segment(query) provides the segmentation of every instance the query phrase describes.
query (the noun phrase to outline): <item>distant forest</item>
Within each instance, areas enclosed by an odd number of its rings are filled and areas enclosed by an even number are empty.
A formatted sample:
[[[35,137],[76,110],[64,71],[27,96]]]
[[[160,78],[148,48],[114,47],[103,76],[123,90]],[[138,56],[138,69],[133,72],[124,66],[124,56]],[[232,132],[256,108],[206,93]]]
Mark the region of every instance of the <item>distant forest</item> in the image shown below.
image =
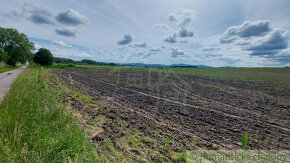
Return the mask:
[[[70,64],[74,64],[87,65],[108,65],[113,66],[116,64],[114,63],[108,63],[93,61],[95,60],[84,59],[80,61],[75,61],[71,59],[66,58],[54,57],[54,63]]]

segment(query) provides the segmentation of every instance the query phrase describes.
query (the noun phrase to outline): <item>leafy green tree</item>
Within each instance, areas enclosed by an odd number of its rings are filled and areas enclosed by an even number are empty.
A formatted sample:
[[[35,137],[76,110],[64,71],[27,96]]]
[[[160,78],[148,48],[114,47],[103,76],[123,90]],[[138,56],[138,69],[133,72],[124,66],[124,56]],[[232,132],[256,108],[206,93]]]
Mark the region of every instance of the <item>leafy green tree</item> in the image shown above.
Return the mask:
[[[42,48],[40,49],[39,49],[37,53],[34,56],[33,60],[34,62],[43,66],[48,65],[52,65],[54,60],[54,58],[52,54],[48,49]]]
[[[7,53],[8,52],[0,52],[0,63],[2,61],[6,62],[9,57]]]
[[[32,52],[35,48],[34,49],[34,44],[30,42],[25,34],[21,33],[20,33],[15,29],[8,28],[4,28],[0,27],[0,61],[4,61],[8,64],[10,65],[14,65],[18,62],[20,62],[25,63],[33,53]]]
[[[87,59],[83,59],[82,61],[81,59],[81,63],[83,63],[91,65],[96,65],[98,63],[95,61]]]
[[[68,63],[73,64],[77,62],[71,59],[56,57],[54,57],[54,62],[57,63]]]

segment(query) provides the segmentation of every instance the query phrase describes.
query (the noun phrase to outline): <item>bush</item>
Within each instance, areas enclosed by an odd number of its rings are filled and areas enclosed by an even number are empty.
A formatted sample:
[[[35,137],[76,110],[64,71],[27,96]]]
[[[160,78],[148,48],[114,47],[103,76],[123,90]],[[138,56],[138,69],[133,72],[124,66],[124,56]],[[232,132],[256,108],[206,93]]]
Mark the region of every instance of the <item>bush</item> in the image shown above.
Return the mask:
[[[33,59],[34,62],[43,66],[50,65],[54,64],[53,63],[54,58],[53,57],[52,53],[47,49],[41,48],[35,55]]]

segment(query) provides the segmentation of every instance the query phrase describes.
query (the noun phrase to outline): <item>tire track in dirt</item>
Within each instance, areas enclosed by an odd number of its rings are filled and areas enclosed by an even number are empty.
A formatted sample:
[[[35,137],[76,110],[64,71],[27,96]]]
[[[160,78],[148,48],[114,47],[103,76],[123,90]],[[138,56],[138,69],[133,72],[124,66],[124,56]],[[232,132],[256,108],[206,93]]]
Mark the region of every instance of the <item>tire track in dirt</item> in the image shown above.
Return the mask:
[[[204,139],[207,137],[206,133],[198,133],[198,135],[196,135],[189,131],[185,130],[181,130],[179,129],[183,127],[182,126],[174,127],[168,124],[166,120],[161,120],[159,119],[163,117],[159,117],[158,120],[154,118],[153,117],[157,116],[153,114],[142,110],[138,110],[131,108],[133,106],[125,104],[122,102],[118,101],[118,102],[110,100],[106,100],[113,104],[120,107],[120,108],[124,108],[127,110],[129,110],[135,113],[137,113],[137,115],[142,117],[152,122],[156,125],[162,128],[166,128],[170,130],[171,133],[180,133],[176,135],[184,135],[188,136],[192,138],[196,141],[202,144],[211,144],[214,142],[207,140],[209,139]],[[224,144],[221,142],[219,142],[215,141],[214,144],[219,145],[216,147],[223,148],[229,148],[229,146]],[[73,78],[67,77],[59,73],[57,74],[68,81],[69,84]],[[176,140],[180,140],[180,137],[176,136],[173,134],[169,135]],[[83,83],[77,81],[73,81],[73,83],[80,85],[83,85]],[[205,122],[199,122],[205,125],[208,124]],[[212,132],[213,130],[217,131],[217,130],[212,128]],[[112,83],[105,83],[110,85]],[[164,123],[160,124],[160,122],[161,121]],[[79,75],[75,75],[80,77],[82,77]],[[148,97],[152,97],[151,95]],[[71,73],[74,75],[76,74]]]
[[[248,117],[248,113],[243,113],[242,111],[223,107],[217,108],[231,115],[237,115],[243,118],[248,118],[251,120],[243,120],[236,118],[212,111],[211,109],[216,109],[216,104],[212,102],[203,100],[199,103],[201,99],[181,101],[179,98],[175,99],[170,95],[161,97],[169,100],[163,100],[159,98],[155,98],[155,96],[160,97],[159,94],[145,90],[129,86],[116,84],[109,81],[103,81],[98,74],[91,74],[84,70],[80,71],[76,70],[54,70],[53,73],[62,78],[65,84],[71,84],[69,76],[73,77],[76,89],[84,91],[93,96],[95,100],[105,104],[103,112],[101,114],[106,116],[113,121],[105,125],[105,129],[110,129],[99,136],[109,136],[118,141],[120,134],[116,125],[121,119],[130,124],[130,128],[140,129],[140,131],[148,136],[152,136],[157,139],[151,131],[160,131],[177,142],[174,150],[187,149],[192,149],[190,145],[191,141],[195,142],[198,147],[203,147],[207,149],[239,149],[241,145],[241,135],[246,131],[251,137],[250,147],[256,149],[288,149],[288,138],[289,132],[275,127],[270,127],[264,123],[264,119],[261,119],[261,122],[253,121],[257,117]],[[264,141],[267,137],[271,137],[271,142],[265,144]],[[192,107],[185,105],[180,105],[179,103],[183,103],[191,105],[196,107]],[[171,82],[166,84],[170,87],[174,87]],[[171,101],[177,101],[178,103],[169,102]],[[144,95],[143,93],[150,95],[148,96]]]
[[[242,120],[244,120],[259,123],[263,125],[266,125],[283,130],[289,132],[290,132],[290,129],[275,125],[269,123],[261,122],[260,122],[255,119],[251,119],[249,118],[232,115],[224,112],[212,109],[200,107],[201,106],[196,106],[189,104],[184,103],[172,100],[162,97],[160,97],[152,95],[139,91],[131,89],[118,85],[110,83],[100,80],[94,79],[89,77],[78,75],[74,73],[71,74],[73,74],[80,77],[105,84],[119,88],[136,93],[146,96],[151,97],[156,99],[165,101],[179,105],[185,106],[197,109],[205,110],[210,111],[212,111],[216,113],[221,114],[225,116]],[[238,109],[240,110],[240,108],[237,108]],[[61,76],[65,77],[62,75],[61,75]],[[242,109],[241,109],[241,110],[245,111]],[[224,104],[227,105],[229,104]],[[236,110],[236,107],[234,107],[235,108]]]
[[[259,113],[252,111],[250,111],[246,109],[241,108],[234,106],[221,102],[214,100],[204,97],[200,96],[201,95],[194,94],[180,87],[174,83],[173,82],[174,87],[183,92],[190,95],[204,100],[207,101],[218,104],[234,109],[238,111],[245,112],[249,114],[254,115],[257,117],[259,117]],[[274,124],[272,127],[275,126]],[[271,125],[273,124],[268,124]],[[277,126],[280,127],[282,126]]]

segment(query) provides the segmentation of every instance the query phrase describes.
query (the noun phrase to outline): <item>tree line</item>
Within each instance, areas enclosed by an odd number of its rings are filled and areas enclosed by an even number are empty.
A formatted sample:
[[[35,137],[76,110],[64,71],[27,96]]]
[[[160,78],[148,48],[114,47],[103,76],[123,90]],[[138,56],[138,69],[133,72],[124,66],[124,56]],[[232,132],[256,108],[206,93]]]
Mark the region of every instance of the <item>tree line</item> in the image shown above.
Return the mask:
[[[54,61],[55,63],[68,64],[72,64],[87,65],[108,65],[113,66],[116,64],[114,63],[108,63],[93,61],[95,60],[84,59],[80,61],[76,61],[71,59],[56,57],[54,57]]]
[[[22,64],[33,61],[38,64],[43,65],[52,65],[55,61],[55,63],[76,64],[100,65],[116,65],[113,63],[109,63],[97,62],[93,60],[85,59],[84,59],[80,61],[75,61],[71,59],[63,58],[53,57],[52,53],[47,49],[43,48],[39,49],[35,54],[33,53],[35,49],[34,44],[30,42],[28,38],[25,34],[21,33],[19,33],[16,29],[8,28],[4,28],[0,27],[0,62],[4,62],[9,65],[15,66],[17,62],[21,62]]]

